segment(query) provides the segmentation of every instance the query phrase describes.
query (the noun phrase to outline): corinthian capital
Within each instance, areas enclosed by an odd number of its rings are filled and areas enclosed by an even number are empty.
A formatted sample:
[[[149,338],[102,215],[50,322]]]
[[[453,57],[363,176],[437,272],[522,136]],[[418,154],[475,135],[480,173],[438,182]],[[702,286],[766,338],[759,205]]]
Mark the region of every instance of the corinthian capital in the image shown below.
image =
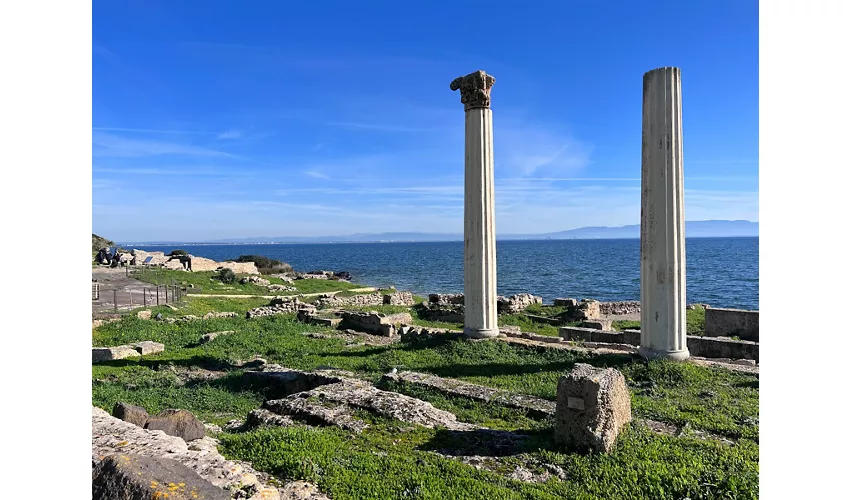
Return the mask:
[[[476,108],[490,108],[490,91],[495,82],[495,78],[480,70],[467,75],[457,78],[451,82],[450,87],[451,91],[460,90],[461,96],[461,101],[464,105],[465,111]]]

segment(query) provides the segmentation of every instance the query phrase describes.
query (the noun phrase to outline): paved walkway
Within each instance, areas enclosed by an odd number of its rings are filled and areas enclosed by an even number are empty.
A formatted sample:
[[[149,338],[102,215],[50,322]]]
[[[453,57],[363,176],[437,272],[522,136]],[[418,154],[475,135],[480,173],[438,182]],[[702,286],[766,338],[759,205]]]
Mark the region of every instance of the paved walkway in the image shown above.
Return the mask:
[[[377,291],[377,289],[373,287],[364,287],[354,289],[320,292],[301,294],[295,294],[283,295],[279,294],[275,295],[263,295],[241,294],[214,294],[190,293],[190,296],[195,297],[206,297],[229,298],[258,298],[271,299],[277,297],[311,297],[323,295],[334,295],[343,291],[350,292],[370,292]]]

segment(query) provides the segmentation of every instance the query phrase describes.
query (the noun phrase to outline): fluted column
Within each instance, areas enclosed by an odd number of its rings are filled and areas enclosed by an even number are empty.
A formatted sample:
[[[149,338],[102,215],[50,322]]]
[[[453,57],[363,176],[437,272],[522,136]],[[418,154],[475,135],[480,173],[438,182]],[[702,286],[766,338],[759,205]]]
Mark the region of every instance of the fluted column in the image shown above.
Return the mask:
[[[653,70],[643,76],[643,116],[641,222],[641,337],[640,355],[647,359],[663,358],[682,361],[688,358],[686,318],[686,286],[683,172],[681,77],[679,68],[667,67]]]
[[[464,292],[465,310],[464,335],[474,338],[489,338],[499,335],[496,295],[496,272],[494,182],[492,118],[490,106],[490,91],[495,81],[494,77],[481,70],[451,81],[450,90],[460,90],[461,98],[465,111],[465,174],[464,207]]]

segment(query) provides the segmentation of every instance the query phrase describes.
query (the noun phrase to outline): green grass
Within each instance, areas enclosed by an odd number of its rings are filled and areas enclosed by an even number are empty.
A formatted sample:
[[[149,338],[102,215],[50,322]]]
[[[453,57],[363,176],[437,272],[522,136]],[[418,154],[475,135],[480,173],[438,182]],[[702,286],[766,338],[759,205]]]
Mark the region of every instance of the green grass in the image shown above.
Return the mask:
[[[427,429],[372,417],[372,426],[359,436],[334,428],[259,429],[243,434],[222,434],[221,450],[229,457],[251,461],[256,468],[286,478],[312,479],[335,499],[361,498],[758,498],[759,381],[755,375],[668,361],[646,362],[627,354],[605,355],[511,344],[499,341],[473,341],[454,335],[386,346],[346,347],[343,340],[308,338],[301,333],[330,330],[297,322],[291,314],[247,320],[243,317],[167,323],[128,317],[92,330],[94,346],[125,344],[145,339],[165,343],[165,352],[134,359],[108,362],[92,366],[92,402],[110,412],[117,400],[140,405],[153,414],[166,408],[185,408],[206,421],[219,424],[244,416],[269,396],[267,390],[244,383],[238,363],[259,356],[272,363],[307,370],[323,365],[354,371],[358,376],[374,382],[391,369],[420,371],[554,400],[559,377],[579,362],[615,367],[624,374],[631,394],[633,416],[663,421],[728,437],[737,443],[730,447],[711,441],[657,435],[638,427],[628,428],[611,455],[586,455],[560,452],[551,442],[551,420],[535,418],[523,412],[405,384],[386,386],[422,399],[458,415],[459,419],[489,427],[528,434],[525,444],[502,458],[504,467],[538,460],[564,467],[567,480],[536,484],[522,483],[433,454],[427,450],[464,446],[469,453],[488,442],[476,434]],[[202,314],[212,309],[243,311],[264,299],[188,298],[183,309],[171,315]],[[174,371],[187,369],[223,371],[225,377],[203,382],[183,382]],[[236,330],[201,346],[196,343],[204,333],[219,330]]]
[[[498,319],[499,325],[502,326],[516,326],[521,328],[521,331],[543,335],[557,337],[559,330],[558,326],[535,322],[521,314],[501,314]]]
[[[267,287],[251,283],[241,284],[239,282],[227,284],[216,279],[217,273],[212,271],[196,272],[190,272],[158,268],[139,268],[134,270],[132,276],[139,280],[154,284],[176,284],[194,285],[189,289],[189,293],[221,294],[236,295],[290,295],[302,293],[319,293],[362,288],[362,285],[332,280],[319,280],[313,279],[295,280],[291,285],[279,278],[267,276],[260,276],[272,283],[296,287],[297,291],[291,292],[270,292]],[[239,279],[250,275],[238,274]]]
[[[480,438],[473,433],[458,433],[407,426],[389,420],[355,436],[335,428],[308,429],[303,427],[263,428],[241,434],[226,434],[221,437],[221,449],[227,458],[249,461],[257,468],[287,480],[301,479],[314,482],[334,499],[436,498],[549,499],[572,498],[583,499],[616,498],[678,499],[685,498],[758,498],[758,446],[744,440],[732,448],[693,439],[658,436],[639,428],[626,428],[611,455],[559,453],[544,435],[534,438],[520,454],[503,458],[503,468],[509,471],[517,464],[527,465],[537,459],[560,466],[566,473],[566,481],[551,480],[544,483],[526,483],[509,479],[500,474],[475,468],[426,450],[463,447]]]
[[[699,306],[694,309],[688,309],[686,312],[686,323],[687,333],[690,335],[702,335],[705,330],[705,309]],[[624,320],[612,321],[612,325],[615,330],[620,331],[627,329],[640,329],[640,321]]]

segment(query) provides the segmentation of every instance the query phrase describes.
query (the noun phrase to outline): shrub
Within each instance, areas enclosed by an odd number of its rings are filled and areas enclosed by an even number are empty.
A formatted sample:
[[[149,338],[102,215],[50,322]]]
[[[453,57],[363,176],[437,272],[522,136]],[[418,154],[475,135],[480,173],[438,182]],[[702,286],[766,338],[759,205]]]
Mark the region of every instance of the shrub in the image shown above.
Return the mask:
[[[237,279],[236,275],[231,269],[227,268],[223,268],[218,272],[217,278],[223,283],[235,283]]]
[[[236,260],[236,262],[254,262],[261,274],[270,274],[277,273],[292,272],[293,268],[288,264],[278,260],[258,255],[241,255]]]
[[[180,249],[179,249],[175,249],[168,255],[173,256],[189,255],[187,254],[189,253],[184,250]]]

